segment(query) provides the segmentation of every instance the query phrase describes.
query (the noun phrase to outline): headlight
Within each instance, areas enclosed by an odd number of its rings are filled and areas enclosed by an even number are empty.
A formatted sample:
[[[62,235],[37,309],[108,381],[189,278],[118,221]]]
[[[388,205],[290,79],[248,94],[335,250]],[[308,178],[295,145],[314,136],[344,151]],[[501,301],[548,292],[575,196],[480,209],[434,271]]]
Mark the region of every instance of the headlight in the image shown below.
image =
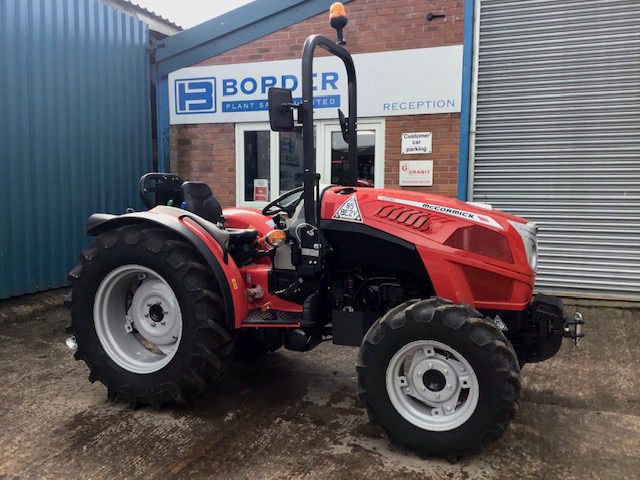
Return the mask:
[[[508,221],[516,230],[520,235],[522,239],[529,264],[533,271],[537,271],[538,252],[537,243],[537,226],[535,223],[531,222],[524,224],[512,221]]]

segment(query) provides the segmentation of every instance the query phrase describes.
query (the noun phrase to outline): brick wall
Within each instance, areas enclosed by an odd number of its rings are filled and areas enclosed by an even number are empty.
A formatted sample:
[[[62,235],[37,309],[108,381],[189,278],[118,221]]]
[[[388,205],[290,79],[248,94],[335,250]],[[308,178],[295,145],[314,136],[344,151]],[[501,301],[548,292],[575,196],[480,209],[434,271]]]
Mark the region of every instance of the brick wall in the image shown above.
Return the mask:
[[[459,140],[459,114],[437,114],[433,115],[386,117],[385,154],[385,188],[408,189],[423,192],[455,197],[457,193],[457,183]],[[399,187],[399,160],[434,160],[433,187]],[[433,150],[431,155],[401,155],[401,136],[403,132],[428,132],[432,132]]]
[[[235,128],[233,124],[205,124],[173,126],[171,138],[171,161],[172,171],[184,179],[203,181],[208,183],[212,188],[214,194],[223,207],[230,207],[235,205],[235,177],[236,165],[235,142]]]
[[[461,44],[463,40],[463,1],[441,0],[404,0],[398,3],[385,0],[353,0],[347,7],[350,22],[345,31],[349,49],[352,54]],[[235,136],[233,124],[201,124],[172,127],[171,165],[174,171],[184,178],[204,180],[210,184],[223,206],[233,206],[235,202]],[[433,153],[429,155],[410,155],[411,160],[434,159],[434,186],[411,189],[427,192],[455,196],[456,192],[459,136],[459,113],[415,116],[386,117],[385,161],[385,186],[398,189],[398,163],[401,159],[400,142],[402,132],[433,131]],[[309,34],[320,33],[334,39],[335,33],[328,24],[328,14],[324,13],[200,63],[199,65],[218,65],[300,58],[303,42]],[[428,21],[424,18],[428,12],[445,13],[446,17]],[[367,78],[359,78],[359,82],[367,82]],[[432,75],[438,72],[425,72],[425,75]]]

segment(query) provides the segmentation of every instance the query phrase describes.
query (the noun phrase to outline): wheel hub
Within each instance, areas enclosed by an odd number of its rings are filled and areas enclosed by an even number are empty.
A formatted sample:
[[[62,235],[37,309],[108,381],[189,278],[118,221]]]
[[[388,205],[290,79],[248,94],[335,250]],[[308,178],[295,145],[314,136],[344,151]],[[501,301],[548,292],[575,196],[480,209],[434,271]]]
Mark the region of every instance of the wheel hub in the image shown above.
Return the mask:
[[[386,374],[386,385],[389,398],[400,415],[419,428],[432,431],[447,431],[458,427],[468,420],[475,410],[479,397],[478,380],[469,362],[458,352],[446,344],[430,340],[419,340],[410,343],[399,349],[389,362]]]
[[[409,383],[414,386],[417,394],[425,401],[435,406],[444,403],[458,393],[458,380],[454,368],[448,361],[436,357],[434,351],[424,350],[422,354],[418,353],[414,354],[422,358],[414,358],[410,370],[410,378]]]
[[[179,334],[180,324],[177,320],[176,313],[178,311],[175,297],[169,286],[159,279],[147,279],[138,287],[133,297],[129,313],[133,320],[133,324],[144,339],[157,345],[170,345],[176,342]]]
[[[101,343],[108,356],[121,367],[131,372],[142,374],[152,373],[161,369],[171,361],[178,349],[182,333],[182,317],[178,300],[169,284],[156,272],[145,266],[131,264],[118,267],[104,277],[95,295],[93,313],[96,332]]]
[[[446,377],[441,373],[437,370],[429,370],[424,374],[422,379],[424,384],[427,389],[433,392],[439,392],[445,388],[446,384]]]
[[[161,304],[153,304],[149,309],[149,313],[151,320],[157,323],[162,321],[164,317],[164,312],[162,308]]]

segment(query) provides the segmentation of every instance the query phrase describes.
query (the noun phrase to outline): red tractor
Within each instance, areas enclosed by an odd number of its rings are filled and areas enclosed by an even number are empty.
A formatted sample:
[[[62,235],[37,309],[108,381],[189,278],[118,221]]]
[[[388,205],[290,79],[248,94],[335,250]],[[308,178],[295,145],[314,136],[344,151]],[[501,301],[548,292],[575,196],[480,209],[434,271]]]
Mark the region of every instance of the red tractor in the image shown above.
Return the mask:
[[[564,319],[562,300],[544,295],[533,296],[537,252],[535,224],[489,207],[421,193],[361,187],[357,181],[356,73],[351,55],[343,46],[344,9],[333,7],[332,26],[338,30],[338,43],[314,34],[305,41],[302,60],[302,103],[293,103],[291,91],[273,88],[269,93],[270,122],[274,131],[294,130],[294,110],[302,131],[304,151],[303,185],[274,200],[263,209],[222,209],[205,182],[183,182],[172,174],[147,174],[140,180],[141,197],[150,210],[119,215],[95,214],[88,219],[88,233],[98,238],[80,254],[80,262],[72,271],[70,345],[90,369],[90,380],[104,383],[109,397],[126,399],[132,406],[184,401],[221,374],[237,353],[254,358],[282,347],[306,352],[328,338],[338,345],[359,346],[357,391],[373,422],[380,424],[392,439],[423,453],[452,455],[481,449],[483,444],[502,435],[519,405],[520,369],[525,363],[546,360],[558,352],[563,336],[578,340],[582,335],[582,317]],[[348,76],[348,118],[339,110],[343,136],[349,147],[347,177],[344,185],[321,185],[315,167],[313,136],[313,57],[317,46],[342,59]]]

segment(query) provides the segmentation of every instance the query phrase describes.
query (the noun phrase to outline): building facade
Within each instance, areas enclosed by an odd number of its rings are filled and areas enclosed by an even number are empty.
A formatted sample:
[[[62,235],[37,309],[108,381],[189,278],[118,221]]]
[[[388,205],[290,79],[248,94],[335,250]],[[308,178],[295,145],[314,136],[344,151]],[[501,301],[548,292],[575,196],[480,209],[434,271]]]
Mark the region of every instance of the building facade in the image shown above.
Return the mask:
[[[394,4],[380,0],[350,2],[348,6],[349,23],[346,29],[347,47],[353,55],[388,53],[379,60],[374,56],[365,72],[359,69],[360,109],[360,171],[363,182],[382,187],[409,188],[456,197],[460,128],[460,91],[463,30],[463,2],[435,1],[428,11],[423,0],[411,0]],[[289,171],[301,169],[301,144],[297,134],[270,134],[266,111],[252,112],[243,119],[242,114],[233,116],[235,122],[223,122],[213,114],[209,120],[217,123],[191,123],[190,114],[184,121],[190,123],[171,126],[171,164],[174,171],[184,178],[197,178],[208,182],[223,206],[254,205],[252,192],[254,179],[269,180],[269,199],[277,198],[279,192],[295,187],[296,180]],[[318,32],[334,39],[336,33],[330,28],[327,12],[316,16],[202,62],[196,66],[229,66],[231,70],[247,72],[237,79],[238,83],[254,74],[259,84],[261,75],[255,75],[256,63],[276,62],[272,71],[278,80],[279,61],[292,60],[298,73],[302,47],[307,35]],[[445,81],[457,84],[445,98],[421,94],[411,106],[409,101],[388,102],[387,109],[377,116],[366,116],[368,98],[365,93],[367,86],[395,91],[397,99],[404,98],[397,86],[390,84],[380,85],[375,77],[383,77],[387,68],[396,69],[391,79],[414,73],[433,48],[447,46],[457,47],[448,53],[455,65],[454,72]],[[345,144],[338,139],[337,108],[327,108],[315,115],[321,118],[316,127],[317,169],[323,174],[322,182],[329,183],[337,179],[339,165],[335,162]],[[433,185],[429,187],[398,187],[401,160],[433,160]],[[401,154],[402,133],[431,132],[432,152],[427,154]],[[413,84],[428,83],[431,76],[437,77],[442,72],[425,70],[420,77],[413,75]],[[215,77],[205,69],[187,70],[175,73],[175,79],[193,74]],[[449,113],[418,113],[437,110],[437,101],[455,112]],[[429,21],[426,16],[431,10],[447,14]],[[434,103],[434,107],[416,108],[419,101]],[[256,92],[253,98],[267,97],[263,92]],[[225,94],[224,89],[218,84],[217,94]],[[269,76],[269,65],[264,65],[265,76]],[[340,71],[332,65],[326,72]],[[253,84],[249,83],[244,91],[251,91]],[[346,111],[346,95],[341,107]]]

